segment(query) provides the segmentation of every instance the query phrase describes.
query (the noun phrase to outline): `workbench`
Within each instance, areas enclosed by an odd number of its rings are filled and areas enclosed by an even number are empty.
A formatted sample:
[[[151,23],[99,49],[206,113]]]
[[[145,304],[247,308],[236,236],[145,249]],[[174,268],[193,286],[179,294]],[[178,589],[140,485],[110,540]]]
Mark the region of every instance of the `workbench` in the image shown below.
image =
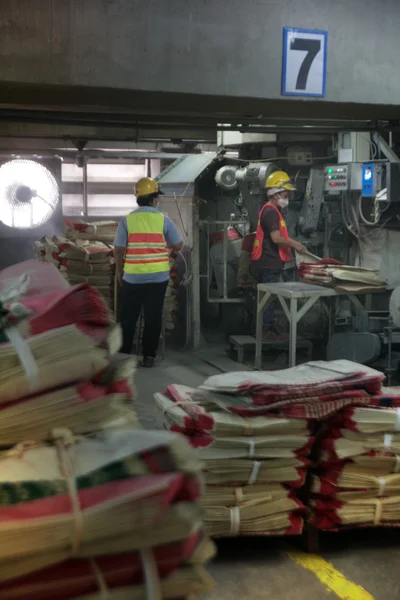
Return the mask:
[[[337,291],[331,288],[300,282],[287,282],[285,283],[266,283],[257,285],[257,306],[256,339],[255,368],[261,369],[262,363],[262,345],[263,323],[263,313],[265,309],[276,297],[280,304],[289,322],[290,329],[289,336],[289,367],[295,366],[296,362],[297,330],[297,324],[319,299],[347,296],[356,308],[363,310],[367,310],[367,306],[364,306],[355,294],[338,293]],[[298,301],[306,300],[299,310]],[[369,292],[367,303],[372,296]],[[331,333],[331,318],[330,320],[330,335]]]

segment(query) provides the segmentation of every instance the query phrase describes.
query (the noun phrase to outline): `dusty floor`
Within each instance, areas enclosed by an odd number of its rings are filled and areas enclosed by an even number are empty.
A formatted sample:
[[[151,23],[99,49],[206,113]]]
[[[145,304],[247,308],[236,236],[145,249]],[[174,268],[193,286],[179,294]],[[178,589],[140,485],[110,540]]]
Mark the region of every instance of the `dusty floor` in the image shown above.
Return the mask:
[[[216,591],[201,600],[288,600],[333,599],[338,597],[344,600],[400,600],[400,530],[368,530],[327,535],[321,539],[321,551],[319,555],[309,555],[303,552],[301,539],[255,538],[223,540],[218,541],[218,555],[209,568],[217,583]],[[167,358],[159,362],[155,370],[138,369],[137,380],[138,400],[136,404],[137,411],[144,427],[155,428],[152,394],[157,391],[162,391],[169,383],[179,383],[196,387],[207,377],[222,370],[238,369],[239,365],[227,359],[223,348],[214,348],[196,354],[168,352]]]

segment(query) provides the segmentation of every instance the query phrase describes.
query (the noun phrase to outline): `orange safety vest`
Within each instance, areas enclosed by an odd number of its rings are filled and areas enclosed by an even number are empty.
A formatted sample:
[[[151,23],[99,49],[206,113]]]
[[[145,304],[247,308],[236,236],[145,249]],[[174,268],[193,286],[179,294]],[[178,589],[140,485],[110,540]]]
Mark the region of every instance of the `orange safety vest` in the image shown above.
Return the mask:
[[[268,202],[261,208],[258,219],[255,238],[252,253],[252,260],[256,261],[260,260],[262,256],[264,235],[264,231],[261,225],[261,219],[263,212],[266,207],[271,207],[278,213],[279,219],[279,232],[281,237],[285,239],[289,239],[289,237],[286,223],[280,211],[273,204]],[[287,247],[278,247],[280,259],[284,262],[289,262],[292,260],[291,249]]]
[[[125,274],[149,274],[167,272],[169,271],[169,258],[164,235],[164,214],[157,212],[139,210],[129,214],[126,218],[128,234],[128,241],[125,255],[124,270]]]

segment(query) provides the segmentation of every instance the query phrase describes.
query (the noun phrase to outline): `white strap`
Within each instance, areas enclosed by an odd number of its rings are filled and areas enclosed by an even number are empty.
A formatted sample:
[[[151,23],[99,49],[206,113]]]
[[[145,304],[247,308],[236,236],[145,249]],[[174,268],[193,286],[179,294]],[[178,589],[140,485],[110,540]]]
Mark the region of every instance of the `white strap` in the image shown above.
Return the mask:
[[[91,566],[96,582],[99,587],[99,591],[101,595],[98,600],[110,600],[110,591],[108,587],[105,579],[101,570],[94,559],[88,559]]]
[[[5,332],[9,340],[13,346],[26,373],[29,389],[31,393],[37,390],[40,386],[38,366],[29,346],[29,345],[19,332],[15,327],[5,328]]]
[[[377,480],[379,485],[378,496],[378,497],[382,497],[384,494],[386,485],[386,481],[384,477],[381,477],[377,478]]]
[[[239,534],[240,530],[240,508],[238,507],[232,507],[228,510],[230,510],[230,516],[231,534],[235,535]]]
[[[398,455],[396,455],[395,458],[395,464],[393,469],[393,473],[399,473],[400,469],[400,456]]]
[[[375,504],[375,505],[374,526],[378,526],[381,523],[383,510],[383,503],[382,501],[378,499],[372,502]]]
[[[140,550],[140,554],[144,575],[146,590],[146,600],[162,600],[163,595],[162,594],[160,580],[159,580],[157,564],[153,553],[151,549]]]
[[[395,432],[399,432],[400,430],[400,408],[397,408],[396,411],[396,420],[394,430]]]
[[[254,461],[253,464],[252,470],[248,481],[248,485],[253,485],[257,480],[259,471],[261,466],[261,462],[259,461]]]
[[[247,440],[249,444],[249,458],[252,459],[254,458],[255,442],[256,441],[252,438]]]
[[[389,433],[385,433],[383,443],[385,451],[386,450],[390,450],[393,440],[393,435]]]

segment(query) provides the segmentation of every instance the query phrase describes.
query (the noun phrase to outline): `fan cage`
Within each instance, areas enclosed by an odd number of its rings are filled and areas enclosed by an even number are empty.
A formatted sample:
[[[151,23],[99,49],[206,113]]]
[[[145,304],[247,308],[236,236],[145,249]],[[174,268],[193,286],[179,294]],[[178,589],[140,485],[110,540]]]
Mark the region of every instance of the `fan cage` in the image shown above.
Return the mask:
[[[60,200],[59,187],[56,178],[48,167],[37,161],[29,159],[14,159],[3,163],[0,167],[0,220],[6,227],[16,230],[29,230],[43,226],[51,219],[58,206]]]

